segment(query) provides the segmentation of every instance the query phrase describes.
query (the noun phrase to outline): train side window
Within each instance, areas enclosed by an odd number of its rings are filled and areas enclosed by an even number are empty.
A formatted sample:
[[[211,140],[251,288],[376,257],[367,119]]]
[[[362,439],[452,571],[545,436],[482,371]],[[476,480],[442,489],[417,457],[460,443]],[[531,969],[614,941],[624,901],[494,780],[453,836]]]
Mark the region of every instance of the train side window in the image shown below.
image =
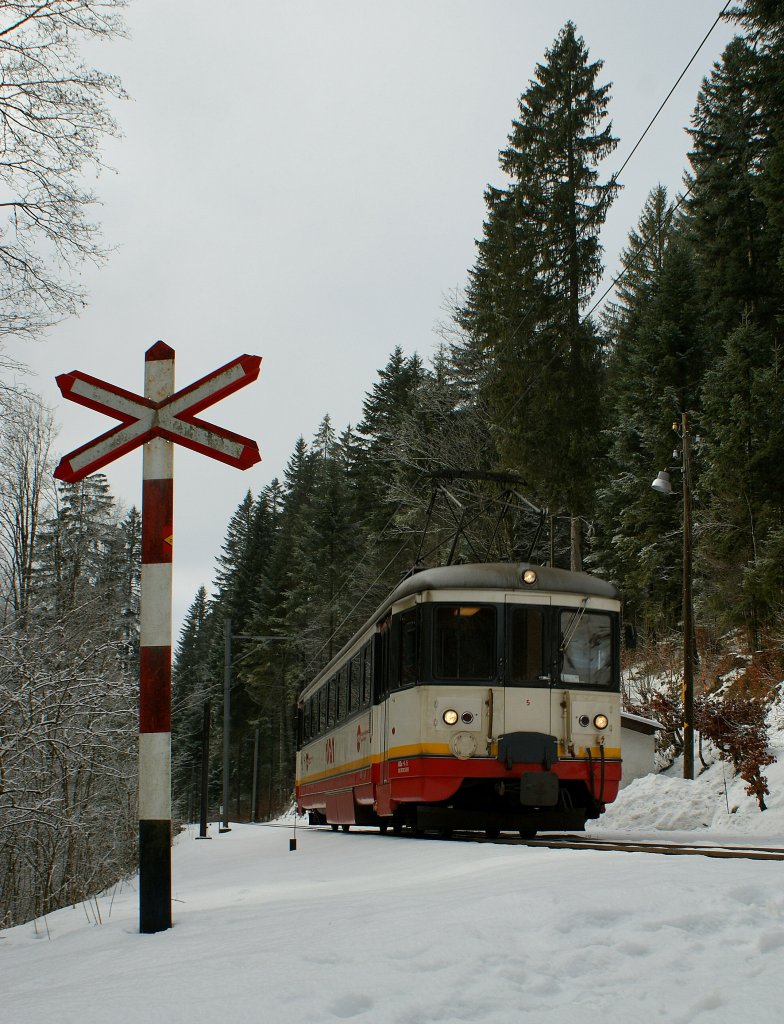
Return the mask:
[[[321,688],[318,695],[319,697],[319,733],[322,734],[326,731],[327,719],[327,688],[325,684]]]
[[[340,670],[338,677],[338,707],[337,720],[341,721],[347,718],[349,711],[348,704],[349,690],[348,692],[349,670],[349,666],[347,665]]]
[[[340,722],[344,714],[343,669],[334,677],[335,695],[335,724]]]
[[[547,674],[544,655],[544,615],[542,609],[521,605],[511,605],[508,610],[508,637],[507,641],[508,657],[508,676],[510,684],[540,684]]]
[[[350,664],[349,701],[349,711],[352,713],[360,708],[362,701],[362,682],[363,652],[359,651],[352,659]]]
[[[372,658],[372,646],[370,642],[363,647],[362,657],[363,662],[362,683],[362,697],[361,702],[363,707],[369,706],[372,702],[373,663]]]
[[[337,680],[334,676],[327,684],[327,727],[330,728],[334,727],[336,719],[336,705],[337,689],[336,684]]]
[[[434,624],[434,677],[438,679],[463,680],[487,680],[495,678],[497,665],[496,648],[496,610],[493,606],[461,605],[443,605],[435,607]]]

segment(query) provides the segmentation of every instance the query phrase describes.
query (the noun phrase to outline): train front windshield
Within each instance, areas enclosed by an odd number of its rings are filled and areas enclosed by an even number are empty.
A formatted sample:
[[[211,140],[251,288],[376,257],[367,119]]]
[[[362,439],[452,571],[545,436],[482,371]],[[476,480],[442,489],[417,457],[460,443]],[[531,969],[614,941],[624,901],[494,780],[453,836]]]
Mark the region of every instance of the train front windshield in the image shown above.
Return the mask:
[[[609,688],[613,683],[612,630],[612,620],[608,614],[561,611],[561,682],[568,685],[578,685],[596,689]]]
[[[510,686],[557,686],[591,689],[617,689],[617,659],[614,652],[617,636],[614,614],[580,608],[555,608],[524,604],[506,606],[455,604],[435,605],[432,620],[432,677],[434,681],[479,682],[502,679]],[[403,645],[403,665],[407,664]]]
[[[492,606],[458,605],[443,605],[436,608],[435,623],[435,657],[434,674],[436,678],[447,680],[479,680],[492,679],[496,672],[496,609]]]

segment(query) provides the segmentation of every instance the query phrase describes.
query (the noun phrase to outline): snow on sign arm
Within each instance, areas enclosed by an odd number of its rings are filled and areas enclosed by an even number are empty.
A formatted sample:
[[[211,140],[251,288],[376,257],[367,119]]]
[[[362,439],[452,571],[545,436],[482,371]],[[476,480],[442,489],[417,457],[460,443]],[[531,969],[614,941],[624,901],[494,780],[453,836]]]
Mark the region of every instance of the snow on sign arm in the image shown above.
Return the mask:
[[[173,441],[243,470],[261,460],[256,442],[195,418],[198,413],[258,378],[261,358],[245,354],[178,392],[174,391],[175,351],[160,340],[146,352],[144,397],[77,371],[56,377],[63,397],[118,419],[119,425],[61,459],[54,477],[73,484],[129,451],[144,444],[142,514],[142,557],[140,610],[139,795],[140,933],[154,933],[171,928],[171,709],[173,462]]]

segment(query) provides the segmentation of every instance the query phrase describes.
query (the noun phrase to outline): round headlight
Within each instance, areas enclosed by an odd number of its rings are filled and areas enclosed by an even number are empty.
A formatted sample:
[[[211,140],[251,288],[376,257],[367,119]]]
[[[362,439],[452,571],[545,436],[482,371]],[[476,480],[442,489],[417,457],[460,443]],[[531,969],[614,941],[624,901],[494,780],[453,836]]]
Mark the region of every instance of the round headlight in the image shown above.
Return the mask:
[[[593,723],[595,727],[600,730],[606,729],[609,723],[607,716],[603,714],[599,714],[594,717]]]
[[[443,714],[443,721],[448,725],[453,725],[457,723],[459,717],[457,711],[453,709],[447,709]]]
[[[532,585],[536,583],[537,579],[537,572],[533,569],[526,569],[522,574],[522,581],[528,585]]]

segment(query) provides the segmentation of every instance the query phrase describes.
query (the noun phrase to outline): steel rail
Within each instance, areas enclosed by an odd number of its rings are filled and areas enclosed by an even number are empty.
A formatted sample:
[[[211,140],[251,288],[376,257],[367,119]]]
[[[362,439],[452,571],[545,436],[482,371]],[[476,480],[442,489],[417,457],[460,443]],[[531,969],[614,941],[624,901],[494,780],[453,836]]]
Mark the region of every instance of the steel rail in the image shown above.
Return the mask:
[[[490,837],[478,832],[457,831],[448,835],[432,831],[417,834],[408,828],[394,834],[391,829],[383,836],[394,839],[417,838],[433,840],[556,849],[589,850],[596,852],[616,852],[687,856],[702,856],[720,859],[742,859],[766,861],[784,861],[784,847],[771,847],[689,843],[630,839],[624,840],[554,834],[527,839],[504,833],[496,837]],[[350,830],[353,836],[378,836],[382,834],[374,827],[359,827],[351,825]],[[293,828],[293,824],[267,822],[257,824],[263,827]],[[301,828],[321,832],[332,831],[331,825],[307,826]]]

